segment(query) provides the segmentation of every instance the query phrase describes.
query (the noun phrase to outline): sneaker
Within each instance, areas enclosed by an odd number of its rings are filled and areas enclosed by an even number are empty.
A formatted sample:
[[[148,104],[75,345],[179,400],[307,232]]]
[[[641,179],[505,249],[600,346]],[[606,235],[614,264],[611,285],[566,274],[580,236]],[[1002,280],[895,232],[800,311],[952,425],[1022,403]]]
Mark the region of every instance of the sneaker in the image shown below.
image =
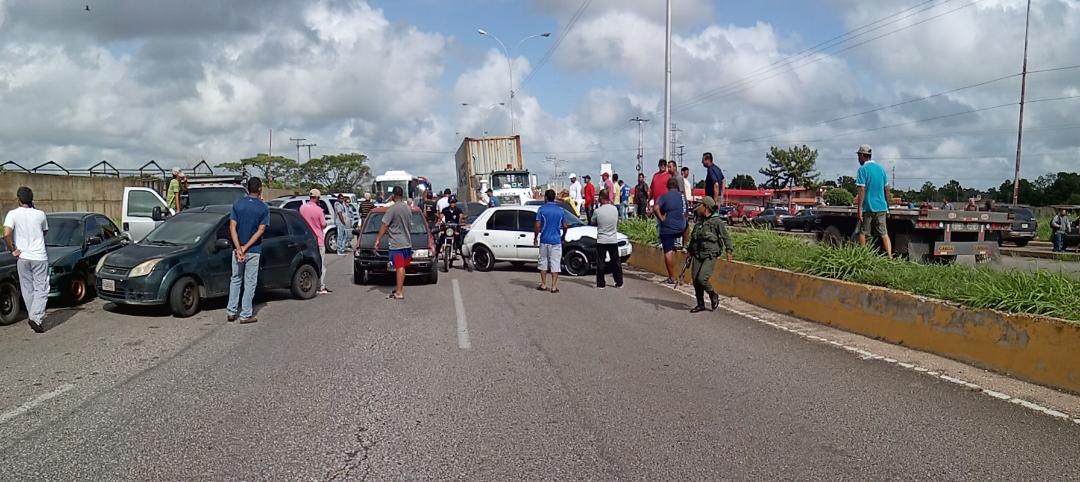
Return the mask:
[[[332,291],[328,289],[325,288],[318,290],[317,294],[321,295],[330,294]]]
[[[614,286],[614,288],[618,289],[623,287],[623,283],[616,283]]]
[[[234,314],[228,314],[227,317],[227,322],[234,322],[238,319],[238,315]]]
[[[34,332],[40,334],[45,332],[44,328],[42,323],[39,322],[29,321],[30,326]]]
[[[239,320],[240,325],[241,324],[250,324],[255,323],[258,321],[256,317],[252,317],[248,318],[244,318]]]
[[[597,289],[602,290],[603,290],[607,287],[605,286],[597,286]]]
[[[669,284],[673,285],[676,283],[674,279],[669,277],[670,278],[666,278],[662,283],[663,284]]]

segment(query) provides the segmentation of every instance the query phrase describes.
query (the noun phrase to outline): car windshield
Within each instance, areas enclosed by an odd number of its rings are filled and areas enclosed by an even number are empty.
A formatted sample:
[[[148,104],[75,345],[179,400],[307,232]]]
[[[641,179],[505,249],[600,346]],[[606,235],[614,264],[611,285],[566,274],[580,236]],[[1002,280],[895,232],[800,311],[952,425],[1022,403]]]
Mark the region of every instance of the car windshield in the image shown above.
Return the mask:
[[[377,234],[381,226],[385,212],[371,213],[365,224],[362,234]],[[417,212],[413,212],[410,221],[409,230],[411,234],[416,234],[425,232],[425,221],[421,213]]]
[[[583,226],[586,224],[580,220],[580,218],[567,208],[563,207],[563,209],[565,212],[565,221],[568,227],[574,227]]]
[[[82,224],[79,219],[47,216],[48,230],[45,237],[46,246],[52,247],[75,246],[83,246],[83,229]]]
[[[491,177],[491,187],[494,189],[529,188],[529,182],[528,175],[523,173],[504,173],[500,174],[493,174]]]
[[[188,197],[189,199],[188,207],[192,208],[215,205],[231,205],[246,194],[245,189],[239,186],[231,186],[227,187],[190,188]]]
[[[1025,208],[1013,208],[1014,219],[1029,220],[1036,218],[1034,214],[1031,209]]]
[[[188,246],[196,244],[206,239],[222,219],[224,215],[217,213],[193,212],[184,212],[171,218],[149,233],[139,244],[150,245],[164,245],[169,246],[173,245]]]

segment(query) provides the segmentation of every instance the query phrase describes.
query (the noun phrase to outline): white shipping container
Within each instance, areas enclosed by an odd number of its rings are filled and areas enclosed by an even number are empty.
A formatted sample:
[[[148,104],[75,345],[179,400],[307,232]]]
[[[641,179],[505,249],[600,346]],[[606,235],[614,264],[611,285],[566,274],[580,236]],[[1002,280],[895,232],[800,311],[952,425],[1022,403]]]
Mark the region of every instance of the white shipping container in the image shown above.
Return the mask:
[[[455,156],[457,176],[458,196],[463,196],[470,201],[477,201],[480,185],[480,177],[486,179],[491,172],[506,170],[508,166],[513,170],[519,170],[524,169],[520,139],[520,135],[503,137],[465,138],[459,148]]]

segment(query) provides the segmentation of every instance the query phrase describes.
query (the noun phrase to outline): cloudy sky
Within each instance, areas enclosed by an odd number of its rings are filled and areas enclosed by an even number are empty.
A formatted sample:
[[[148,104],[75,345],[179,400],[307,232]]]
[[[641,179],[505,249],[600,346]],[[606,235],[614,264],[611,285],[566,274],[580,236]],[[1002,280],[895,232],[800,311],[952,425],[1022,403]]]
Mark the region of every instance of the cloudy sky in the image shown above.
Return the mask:
[[[528,165],[546,181],[554,167],[544,157],[563,159],[561,171],[598,172],[600,162],[613,162],[617,172],[633,174],[638,132],[630,117],[646,117],[646,169],[655,164],[662,147],[664,17],[662,0],[203,0],[186,1],[106,0],[0,0],[0,157],[26,164],[54,160],[68,167],[84,168],[103,158],[128,168],[154,158],[168,165],[190,165],[192,160],[229,161],[267,151],[269,129],[274,129],[274,153],[296,156],[286,139],[299,136],[318,144],[313,155],[358,151],[370,155],[375,171],[402,168],[433,178],[437,188],[452,182],[453,153],[465,135],[507,134],[509,67],[518,93],[513,103]],[[772,0],[744,1],[674,0],[673,111],[688,165],[698,167],[701,152],[712,151],[729,174],[756,173],[770,145],[807,144],[821,151],[819,166],[827,178],[854,172],[857,145],[871,143],[879,161],[895,170],[899,188],[958,179],[966,185],[991,186],[1011,177],[1015,153],[1025,5],[1023,0]],[[1024,150],[1024,176],[1080,168],[1080,120],[1073,119],[1080,103],[1080,68],[1030,74]],[[1048,70],[1080,65],[1080,4],[1072,0],[1036,0],[1032,12],[1029,70]],[[509,61],[492,38],[476,34],[480,27],[501,38],[512,51]],[[553,32],[552,37],[517,42],[525,36]]]

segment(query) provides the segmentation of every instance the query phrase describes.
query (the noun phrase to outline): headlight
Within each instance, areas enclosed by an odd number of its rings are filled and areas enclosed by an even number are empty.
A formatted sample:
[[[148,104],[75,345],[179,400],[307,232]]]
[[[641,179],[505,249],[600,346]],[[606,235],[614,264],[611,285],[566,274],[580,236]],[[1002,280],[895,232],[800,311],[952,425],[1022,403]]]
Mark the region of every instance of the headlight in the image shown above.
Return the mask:
[[[426,249],[419,249],[414,252],[415,257],[420,258],[428,258],[432,255],[431,254],[430,250]]]
[[[161,258],[146,261],[138,265],[130,271],[129,276],[131,278],[145,276],[151,273],[152,271],[157,265],[161,260]]]
[[[95,269],[95,273],[99,273],[103,267],[108,256],[109,255],[106,255],[101,258],[97,264]]]
[[[444,232],[446,236],[454,236],[455,233],[453,228],[446,228]]]

